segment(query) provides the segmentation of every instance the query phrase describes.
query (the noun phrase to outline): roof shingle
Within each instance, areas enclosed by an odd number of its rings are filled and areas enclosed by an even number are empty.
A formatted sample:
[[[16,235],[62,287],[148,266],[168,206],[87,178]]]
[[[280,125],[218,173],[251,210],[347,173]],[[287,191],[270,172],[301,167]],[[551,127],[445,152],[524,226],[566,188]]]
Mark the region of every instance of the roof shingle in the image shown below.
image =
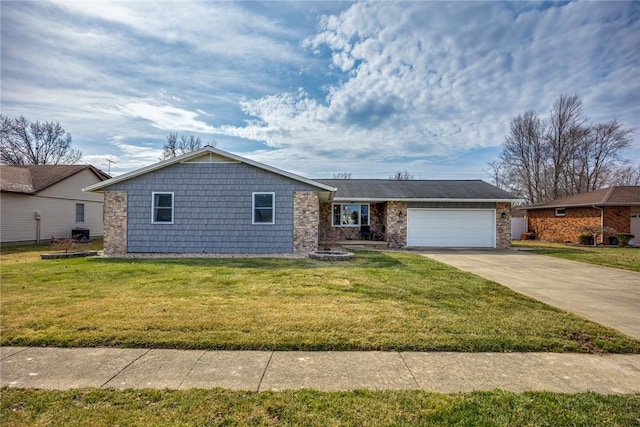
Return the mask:
[[[614,186],[611,187],[552,200],[529,206],[523,207],[525,209],[539,209],[561,207],[567,207],[602,206],[640,206],[640,186]]]
[[[314,180],[337,188],[334,200],[362,200],[366,199],[373,200],[410,200],[414,199],[423,200],[494,200],[514,201],[519,200],[516,196],[498,188],[481,180],[421,180],[343,179],[316,179]]]
[[[0,191],[30,194],[35,194],[54,184],[63,180],[87,168],[91,169],[97,176],[104,180],[110,178],[107,174],[90,165],[0,165]]]

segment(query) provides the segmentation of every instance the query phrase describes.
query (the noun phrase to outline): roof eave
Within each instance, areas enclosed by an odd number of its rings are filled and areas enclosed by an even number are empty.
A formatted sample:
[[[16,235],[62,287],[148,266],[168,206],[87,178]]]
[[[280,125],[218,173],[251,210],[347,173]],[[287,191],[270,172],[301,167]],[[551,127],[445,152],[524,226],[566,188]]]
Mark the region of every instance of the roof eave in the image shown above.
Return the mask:
[[[600,207],[625,206],[640,206],[640,202],[624,202],[626,203],[618,202],[609,202],[605,203],[590,203],[568,204],[556,204],[540,206],[524,206],[519,209],[530,210],[550,209],[557,208],[577,208],[584,207],[582,208],[595,207],[593,206]]]
[[[524,202],[524,199],[504,199],[490,198],[486,199],[478,198],[370,198],[358,197],[354,198],[344,197],[334,197],[334,202],[347,202],[351,201],[358,202],[386,202],[390,201],[409,202],[464,202],[466,203],[473,202],[497,203],[501,202],[520,203]]]

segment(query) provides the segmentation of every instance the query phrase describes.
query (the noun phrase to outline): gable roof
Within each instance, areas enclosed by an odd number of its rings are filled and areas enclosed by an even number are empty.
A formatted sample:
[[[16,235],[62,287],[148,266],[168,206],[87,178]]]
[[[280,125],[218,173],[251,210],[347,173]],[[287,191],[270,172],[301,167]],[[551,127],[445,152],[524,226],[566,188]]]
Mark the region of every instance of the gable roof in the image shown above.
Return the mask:
[[[33,195],[57,183],[86,169],[91,170],[99,179],[105,180],[111,177],[98,169],[90,165],[0,165],[0,191],[5,192],[21,193]]]
[[[523,209],[531,210],[538,209],[562,207],[570,207],[611,206],[640,206],[640,186],[613,186],[611,187],[552,200],[525,207]]]
[[[221,157],[229,160],[250,165],[254,167],[274,173],[315,187],[326,192],[334,193],[336,189],[328,185],[279,169],[224,151],[208,145],[200,149],[135,170],[99,183],[88,186],[83,190],[88,191],[99,191],[108,186],[134,178],[178,163],[188,162],[209,153],[217,158]]]
[[[481,180],[400,180],[378,179],[319,179],[318,181],[337,188],[334,201],[418,201],[441,202],[521,202],[522,200],[511,194]]]

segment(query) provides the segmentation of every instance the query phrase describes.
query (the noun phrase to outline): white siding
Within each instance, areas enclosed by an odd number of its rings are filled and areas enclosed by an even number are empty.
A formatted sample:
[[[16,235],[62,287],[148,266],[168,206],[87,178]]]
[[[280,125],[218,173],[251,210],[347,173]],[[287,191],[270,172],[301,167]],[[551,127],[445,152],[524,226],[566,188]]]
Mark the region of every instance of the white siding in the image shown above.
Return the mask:
[[[35,196],[23,194],[5,193],[0,193],[0,239],[2,243],[9,242],[32,241],[37,240],[37,222],[35,216],[36,211],[40,213],[40,240],[49,240],[52,236],[59,237],[69,236],[72,229],[77,227],[89,229],[91,237],[99,237],[103,235],[103,195],[99,193],[92,193],[82,192],[82,188],[100,180],[90,170],[85,170],[67,179],[44,190]],[[76,223],[75,203],[85,203],[85,223]]]
[[[526,217],[512,217],[511,220],[512,240],[520,240],[522,234],[527,231],[526,226]]]

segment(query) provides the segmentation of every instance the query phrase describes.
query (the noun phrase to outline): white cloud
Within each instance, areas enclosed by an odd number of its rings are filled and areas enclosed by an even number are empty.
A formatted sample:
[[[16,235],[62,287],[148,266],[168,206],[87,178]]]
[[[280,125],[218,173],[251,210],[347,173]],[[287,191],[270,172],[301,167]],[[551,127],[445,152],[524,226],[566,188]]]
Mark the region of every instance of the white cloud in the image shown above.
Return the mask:
[[[430,177],[446,165],[462,175],[473,169],[477,176],[503,140],[511,117],[532,108],[544,116],[558,94],[579,92],[587,114],[594,120],[621,119],[626,125],[640,127],[640,52],[637,40],[640,24],[635,3],[580,2],[564,4],[476,2],[458,3],[428,2],[289,3],[169,2],[2,2],[2,112],[36,120],[60,120],[89,159],[117,156],[118,167],[155,163],[167,132],[214,134],[221,147],[285,169],[316,176],[346,170],[358,175],[385,177],[404,162],[414,175]],[[637,133],[633,143],[640,151],[640,137]],[[329,15],[316,19],[318,10]]]
[[[439,3],[355,3],[338,16],[324,17],[317,35],[302,44],[315,52],[330,48],[331,65],[346,73],[345,78],[330,87],[323,102],[318,102],[303,91],[284,93],[242,102],[243,111],[254,118],[245,126],[220,128],[223,133],[261,141],[290,155],[305,158],[322,157],[332,151],[352,162],[365,158],[392,158],[421,153],[425,157],[447,156],[469,150],[496,147],[502,143],[511,118],[527,109],[538,109],[542,116],[560,94],[578,92],[587,100],[611,86],[618,95],[608,106],[598,102],[592,109],[601,109],[614,116],[622,112],[627,122],[640,114],[640,107],[623,94],[640,94],[635,36],[640,28],[637,19],[630,23],[619,10],[590,4],[553,5],[549,9],[521,11],[516,20],[503,3],[467,4],[465,8]],[[616,101],[633,107],[630,112],[614,105]],[[609,58],[603,49],[611,50]]]
[[[214,128],[203,121],[197,119],[199,113],[190,111],[167,104],[153,104],[143,100],[129,102],[117,108],[123,114],[147,120],[155,127],[162,130],[192,132],[201,133],[214,133]]]

